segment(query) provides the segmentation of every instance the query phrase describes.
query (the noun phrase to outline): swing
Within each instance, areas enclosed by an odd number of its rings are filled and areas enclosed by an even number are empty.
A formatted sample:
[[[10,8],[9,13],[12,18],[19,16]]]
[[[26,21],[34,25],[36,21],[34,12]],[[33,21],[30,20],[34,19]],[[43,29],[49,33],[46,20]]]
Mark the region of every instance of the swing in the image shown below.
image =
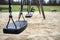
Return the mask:
[[[31,11],[30,13],[31,9],[31,0],[29,1],[30,3],[29,2],[29,7],[27,6],[28,15],[27,13],[25,16],[27,18],[31,18],[32,16]],[[28,2],[28,0],[27,0],[27,4]]]
[[[11,1],[9,0],[9,13],[11,14],[9,15],[9,20],[6,27],[5,28],[3,28],[3,33],[6,33],[6,34],[18,34],[25,30],[27,26],[27,21],[25,19],[24,20],[19,20],[21,18],[21,16],[24,18],[23,15],[22,11],[20,12],[18,21],[16,21],[14,22],[13,18],[11,13]],[[10,23],[10,19],[12,19],[12,21],[13,23]],[[21,2],[21,10],[22,10],[22,2]],[[21,1],[23,1],[21,0]],[[10,23],[10,24],[9,24]]]

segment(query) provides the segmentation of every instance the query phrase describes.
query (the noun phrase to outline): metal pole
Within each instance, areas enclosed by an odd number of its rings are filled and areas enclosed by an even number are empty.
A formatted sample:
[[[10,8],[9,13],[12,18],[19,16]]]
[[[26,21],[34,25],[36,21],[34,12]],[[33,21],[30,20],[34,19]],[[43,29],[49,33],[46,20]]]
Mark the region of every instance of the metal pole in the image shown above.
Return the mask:
[[[44,20],[45,18],[45,16],[43,8],[43,0],[40,0],[41,8],[42,13]]]
[[[40,7],[41,9],[40,5],[41,7],[40,0],[37,1],[39,1],[38,8],[40,14],[41,14],[41,10]]]

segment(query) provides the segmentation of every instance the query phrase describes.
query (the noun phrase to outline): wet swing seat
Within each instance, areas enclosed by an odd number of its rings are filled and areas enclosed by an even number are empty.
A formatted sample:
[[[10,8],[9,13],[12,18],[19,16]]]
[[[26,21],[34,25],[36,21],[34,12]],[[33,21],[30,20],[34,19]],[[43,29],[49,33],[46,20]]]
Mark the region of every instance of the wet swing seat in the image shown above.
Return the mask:
[[[30,18],[34,15],[32,14],[31,13],[32,11],[34,13],[35,8],[34,10],[32,6],[30,13],[29,13],[25,15],[27,16],[24,17],[29,18]]]
[[[25,30],[25,29],[27,26],[27,21],[16,21],[15,23],[17,27],[16,29],[13,23],[11,23],[9,24],[7,29],[6,27],[4,28],[3,29],[3,33],[14,34],[18,34]]]
[[[32,14],[30,12],[28,15],[27,13],[25,17],[27,18],[31,18],[32,16]]]
[[[22,14],[23,13],[20,13],[18,21],[15,21],[15,23],[12,17],[12,15],[9,16],[9,20],[7,25],[4,29],[3,27],[3,33],[14,34],[18,34],[25,30],[27,26],[27,22],[24,18]],[[10,23],[9,25],[10,19],[11,18],[13,23]],[[19,20],[21,17],[22,16],[24,20]]]
[[[27,5],[27,11],[29,12],[25,15],[26,18],[31,18],[32,17],[31,11],[32,9],[31,9],[31,1],[29,1],[27,0],[27,3],[29,4]],[[28,2],[29,2],[29,3]],[[29,5],[29,6],[28,5]]]
[[[12,16],[12,11],[11,11],[11,0],[9,0],[9,20],[6,26],[5,26],[5,28],[3,28],[3,33],[6,33],[6,34],[18,34],[25,30],[27,26],[27,21],[24,19],[23,15],[22,15],[23,13],[22,13],[23,8],[21,3],[21,10],[19,14],[19,18],[18,18],[18,21],[14,21]],[[21,17],[22,16],[24,20],[19,20]],[[10,18],[12,20],[12,23],[10,23]],[[21,0],[22,1],[22,0]],[[22,2],[21,2],[22,3]]]

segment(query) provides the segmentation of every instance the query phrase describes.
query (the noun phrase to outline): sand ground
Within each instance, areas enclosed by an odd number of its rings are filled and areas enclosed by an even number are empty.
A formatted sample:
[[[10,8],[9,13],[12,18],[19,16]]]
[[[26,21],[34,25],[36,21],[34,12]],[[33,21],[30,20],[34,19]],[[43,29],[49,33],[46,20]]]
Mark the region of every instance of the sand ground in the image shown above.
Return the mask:
[[[8,21],[8,15],[9,15],[7,11],[7,13],[5,12],[0,12],[0,40],[60,40],[60,12],[45,12],[46,18],[45,20],[43,19],[42,14],[37,13],[39,12],[35,12],[31,18],[25,18],[28,22],[28,26],[22,33],[18,34],[14,35],[16,34],[4,34],[2,30],[3,30],[4,26],[6,26],[6,25]],[[18,17],[19,12],[13,12],[12,14],[15,21],[16,19],[17,21]],[[26,13],[26,12],[23,12],[25,17]]]

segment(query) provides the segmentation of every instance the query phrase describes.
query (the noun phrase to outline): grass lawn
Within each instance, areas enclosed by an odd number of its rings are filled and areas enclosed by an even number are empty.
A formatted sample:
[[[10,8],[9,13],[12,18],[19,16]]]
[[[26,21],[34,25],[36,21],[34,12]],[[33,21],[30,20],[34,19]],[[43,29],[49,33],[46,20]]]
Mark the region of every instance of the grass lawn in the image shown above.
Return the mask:
[[[60,13],[60,6],[43,6],[44,10],[44,11],[49,12],[53,9],[56,9],[58,13],[59,11]],[[12,5],[12,11],[15,12],[19,12],[20,8],[19,7],[21,6],[17,5]],[[38,10],[37,6],[31,6],[34,7],[35,11],[39,11]],[[8,5],[0,5],[0,7],[8,7]],[[24,6],[24,10],[22,11],[27,11],[27,6]],[[1,10],[4,12],[8,12],[8,10]]]

